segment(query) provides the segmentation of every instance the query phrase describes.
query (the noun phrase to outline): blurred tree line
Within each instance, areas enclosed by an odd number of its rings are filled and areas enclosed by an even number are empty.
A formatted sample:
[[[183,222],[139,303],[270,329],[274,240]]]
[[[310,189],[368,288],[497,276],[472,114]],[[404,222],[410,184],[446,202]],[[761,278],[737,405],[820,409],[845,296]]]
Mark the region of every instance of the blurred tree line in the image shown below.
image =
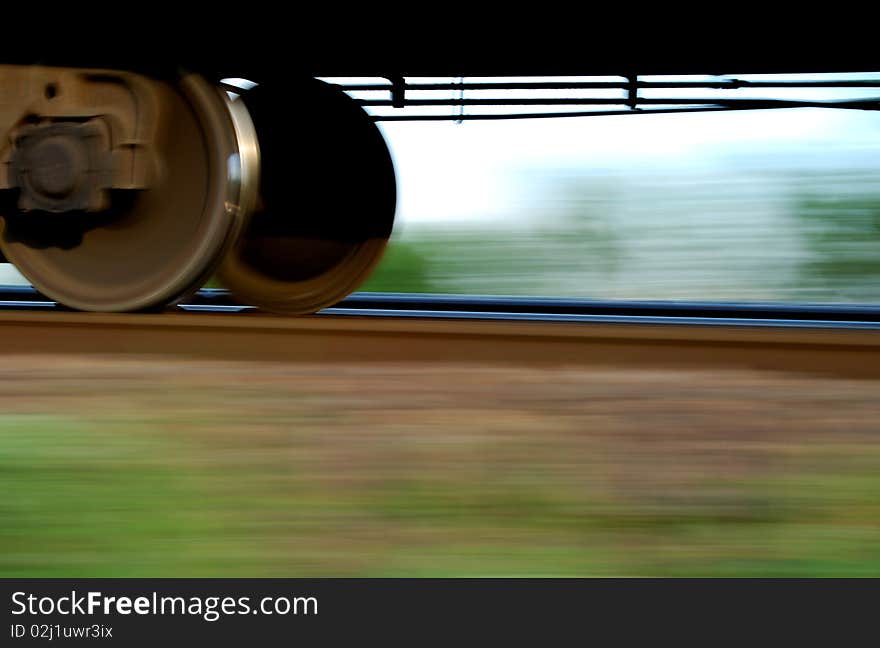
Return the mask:
[[[853,182],[851,177],[843,176],[837,185],[825,186],[820,182],[810,182],[805,177],[799,191],[793,196],[794,212],[798,220],[800,233],[808,253],[800,266],[800,274],[803,287],[818,298],[829,296],[841,301],[880,301],[880,194],[866,182]]]
[[[393,239],[380,266],[361,290],[381,292],[416,292],[638,298],[748,299],[880,302],[880,194],[867,172],[855,171],[776,173],[759,192],[749,178],[732,179],[720,177],[708,185],[680,180],[674,190],[659,184],[635,189],[608,179],[547,178],[537,186],[533,201],[523,203],[507,220],[461,226],[413,223]],[[755,215],[748,212],[771,203],[774,211]]]

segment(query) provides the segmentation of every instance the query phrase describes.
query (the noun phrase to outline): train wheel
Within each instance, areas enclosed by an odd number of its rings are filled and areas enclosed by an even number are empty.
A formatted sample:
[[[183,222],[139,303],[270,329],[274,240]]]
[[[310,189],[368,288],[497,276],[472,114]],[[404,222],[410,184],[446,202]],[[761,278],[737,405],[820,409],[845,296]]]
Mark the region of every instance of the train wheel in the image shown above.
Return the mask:
[[[224,94],[196,75],[187,75],[174,82],[153,81],[160,116],[155,137],[156,167],[150,187],[140,190],[112,189],[109,204],[101,211],[25,211],[3,204],[0,243],[3,253],[37,289],[53,299],[75,309],[106,312],[148,310],[170,304],[199,288],[215,269],[244,226],[254,201],[258,160],[246,152],[256,150],[255,136],[241,106],[231,106]],[[64,190],[63,184],[72,177],[69,161],[60,175],[51,162],[77,155],[76,146],[65,154],[63,136],[55,144],[45,144],[42,159],[49,159],[34,175],[49,190]]]
[[[338,302],[356,289],[368,276],[381,257],[392,230],[396,203],[396,184],[392,160],[382,134],[367,114],[349,97],[332,86],[311,78],[294,83],[260,84],[243,94],[260,142],[261,175],[258,205],[242,237],[227,255],[219,271],[219,279],[242,301],[276,313],[295,314],[311,313]]]

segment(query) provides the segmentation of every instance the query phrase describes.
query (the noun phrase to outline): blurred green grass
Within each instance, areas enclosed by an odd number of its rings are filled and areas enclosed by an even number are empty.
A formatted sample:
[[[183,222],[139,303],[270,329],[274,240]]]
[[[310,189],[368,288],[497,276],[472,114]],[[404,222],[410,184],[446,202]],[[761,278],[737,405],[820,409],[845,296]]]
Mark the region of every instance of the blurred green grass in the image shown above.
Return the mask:
[[[748,375],[593,375],[572,370],[483,370],[447,368],[336,369],[142,362],[116,359],[92,369],[42,366],[26,375],[31,401],[0,417],[0,574],[5,577],[270,576],[880,576],[880,445],[875,384],[853,381]],[[78,379],[96,390],[88,396],[75,392]]]

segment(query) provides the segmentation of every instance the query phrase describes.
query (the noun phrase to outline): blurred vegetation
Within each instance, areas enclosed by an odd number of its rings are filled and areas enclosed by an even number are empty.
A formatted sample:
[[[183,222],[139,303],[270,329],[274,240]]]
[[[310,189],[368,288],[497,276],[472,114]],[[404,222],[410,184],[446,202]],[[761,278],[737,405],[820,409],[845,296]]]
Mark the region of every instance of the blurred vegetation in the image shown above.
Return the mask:
[[[374,278],[361,288],[366,291],[466,293],[607,298],[880,302],[880,197],[871,174],[858,170],[830,173],[753,170],[739,175],[629,178],[549,176],[533,181],[538,189],[503,221],[458,224],[412,223],[393,241]]]
[[[437,252],[431,248],[437,247],[437,243],[427,242],[421,245],[395,239],[388,246],[380,263],[366,283],[359,289],[363,291],[380,292],[402,292],[425,293],[440,292],[441,288],[433,282],[429,261]]]
[[[87,421],[48,415],[1,415],[2,451],[0,458],[0,516],[0,575],[7,577],[28,577],[43,574],[93,574],[109,567],[108,575],[127,577],[143,573],[143,565],[161,561],[170,574],[192,568],[201,560],[202,549],[185,543],[175,544],[175,539],[210,532],[212,520],[202,520],[195,512],[191,477],[164,462],[169,453],[180,451],[170,443],[159,443],[134,422],[127,422],[122,428],[107,421]]]
[[[803,182],[807,186],[794,198],[796,215],[806,248],[809,252],[800,268],[803,284],[818,295],[833,294],[850,301],[876,301],[880,292],[880,193],[874,189],[873,182],[867,188],[860,183],[853,182],[852,176],[848,174],[839,178],[833,186],[823,186],[821,182]]]
[[[23,394],[0,397],[7,412],[0,417],[0,577],[469,576],[880,576],[880,407],[873,382],[743,371],[631,371],[517,368],[320,366],[95,358],[60,367],[47,357],[12,361]]]

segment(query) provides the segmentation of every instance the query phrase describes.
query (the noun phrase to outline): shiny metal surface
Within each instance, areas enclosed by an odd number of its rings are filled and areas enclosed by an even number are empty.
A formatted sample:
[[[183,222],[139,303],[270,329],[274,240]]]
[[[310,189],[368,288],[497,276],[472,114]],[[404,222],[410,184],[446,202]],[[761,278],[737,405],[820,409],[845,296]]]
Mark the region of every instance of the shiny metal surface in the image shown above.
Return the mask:
[[[396,183],[390,154],[379,129],[350,98],[327,84],[314,80],[304,80],[293,85],[261,85],[242,94],[260,139],[260,195],[254,217],[241,238],[226,257],[219,271],[220,280],[242,301],[276,313],[301,314],[314,312],[336,303],[358,288],[381,258],[392,229],[396,202]],[[288,102],[287,89],[296,102]]]
[[[160,160],[155,182],[148,190],[116,192],[111,209],[98,213],[43,214],[38,212],[5,214],[0,244],[5,255],[37,289],[51,298],[73,309],[104,312],[148,310],[170,304],[198,288],[209,276],[244,225],[254,197],[250,182],[254,145],[243,132],[247,125],[238,108],[228,108],[225,95],[194,74],[173,82],[155,82],[161,101],[160,131],[157,139]],[[239,152],[239,137],[247,141]]]

